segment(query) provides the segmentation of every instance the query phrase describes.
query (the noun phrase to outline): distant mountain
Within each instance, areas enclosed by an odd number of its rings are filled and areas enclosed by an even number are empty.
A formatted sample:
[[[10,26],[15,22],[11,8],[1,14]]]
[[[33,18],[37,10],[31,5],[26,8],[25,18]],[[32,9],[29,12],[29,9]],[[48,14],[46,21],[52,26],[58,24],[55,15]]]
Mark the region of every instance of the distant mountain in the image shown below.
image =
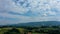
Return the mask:
[[[15,24],[11,26],[59,26],[60,25],[60,21],[44,21],[42,22],[33,22],[25,23]]]

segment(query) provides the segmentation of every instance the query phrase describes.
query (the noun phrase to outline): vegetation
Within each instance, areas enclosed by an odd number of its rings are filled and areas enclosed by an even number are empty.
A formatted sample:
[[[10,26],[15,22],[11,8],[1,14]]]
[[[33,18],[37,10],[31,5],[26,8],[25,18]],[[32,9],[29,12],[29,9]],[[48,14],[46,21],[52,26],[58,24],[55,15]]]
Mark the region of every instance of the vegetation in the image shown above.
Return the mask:
[[[1,26],[3,27],[0,27],[0,34],[60,34],[60,26],[44,26],[36,27],[24,26],[17,27],[13,26],[12,27],[8,26],[9,27],[5,26]]]

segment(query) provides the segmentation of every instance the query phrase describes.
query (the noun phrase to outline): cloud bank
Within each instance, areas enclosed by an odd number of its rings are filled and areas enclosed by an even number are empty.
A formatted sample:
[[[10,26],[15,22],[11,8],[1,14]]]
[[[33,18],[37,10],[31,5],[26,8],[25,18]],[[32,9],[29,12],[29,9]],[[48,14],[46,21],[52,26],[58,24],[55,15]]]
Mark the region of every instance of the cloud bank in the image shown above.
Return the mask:
[[[45,21],[60,21],[60,0],[0,0],[0,24],[4,24],[2,25],[7,24],[12,24],[21,23],[32,22]]]

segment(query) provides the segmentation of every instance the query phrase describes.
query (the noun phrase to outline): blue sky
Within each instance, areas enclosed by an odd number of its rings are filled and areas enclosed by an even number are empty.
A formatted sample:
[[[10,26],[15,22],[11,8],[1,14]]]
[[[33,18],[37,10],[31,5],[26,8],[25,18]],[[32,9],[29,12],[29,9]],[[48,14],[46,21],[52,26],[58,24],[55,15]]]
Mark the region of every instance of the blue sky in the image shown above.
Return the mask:
[[[15,24],[20,23],[33,22],[46,21],[60,21],[60,0],[0,0],[0,25],[3,24],[1,25],[10,24]]]

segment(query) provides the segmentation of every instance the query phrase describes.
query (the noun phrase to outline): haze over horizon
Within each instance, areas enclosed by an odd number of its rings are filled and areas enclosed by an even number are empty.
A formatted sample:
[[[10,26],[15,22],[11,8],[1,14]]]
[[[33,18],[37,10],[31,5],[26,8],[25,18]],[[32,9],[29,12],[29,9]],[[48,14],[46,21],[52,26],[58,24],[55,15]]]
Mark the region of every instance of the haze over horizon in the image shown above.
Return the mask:
[[[33,22],[46,21],[60,21],[60,0],[0,0],[0,25],[3,24],[1,25],[8,24],[15,24],[20,23]]]

